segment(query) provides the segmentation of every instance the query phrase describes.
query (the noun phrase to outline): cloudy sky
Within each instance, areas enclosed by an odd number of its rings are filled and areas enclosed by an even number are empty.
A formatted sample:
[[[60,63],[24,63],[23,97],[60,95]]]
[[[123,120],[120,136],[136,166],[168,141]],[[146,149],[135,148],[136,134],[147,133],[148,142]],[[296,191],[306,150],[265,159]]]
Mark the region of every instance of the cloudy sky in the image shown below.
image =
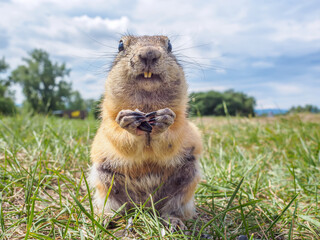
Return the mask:
[[[118,41],[121,35],[127,32],[138,35],[164,34],[170,37],[174,51],[184,65],[190,91],[222,90],[233,89],[255,97],[257,101],[256,109],[271,108],[285,109],[295,105],[313,104],[320,107],[320,7],[319,0],[306,0],[302,1],[284,0],[257,1],[251,0],[219,0],[209,1],[129,0],[125,1],[107,0],[94,0],[90,1],[80,0],[0,0],[0,57],[4,56],[10,65],[10,71],[22,63],[21,58],[26,57],[33,48],[40,48],[46,50],[54,61],[65,62],[72,70],[69,79],[85,98],[97,98],[101,95],[108,68],[113,56],[117,51]],[[23,102],[23,96],[16,86],[16,102]]]

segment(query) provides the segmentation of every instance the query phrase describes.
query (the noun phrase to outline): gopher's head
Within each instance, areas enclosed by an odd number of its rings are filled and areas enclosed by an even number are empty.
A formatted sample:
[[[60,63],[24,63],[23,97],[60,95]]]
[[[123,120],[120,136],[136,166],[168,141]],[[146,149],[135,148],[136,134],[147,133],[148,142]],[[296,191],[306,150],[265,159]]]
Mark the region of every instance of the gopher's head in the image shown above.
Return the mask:
[[[123,36],[119,42],[118,53],[115,59],[110,73],[112,77],[117,79],[121,85],[124,84],[137,90],[139,89],[150,92],[154,91],[162,87],[173,87],[175,88],[181,84],[184,85],[184,74],[182,68],[178,63],[172,52],[172,46],[167,36]]]

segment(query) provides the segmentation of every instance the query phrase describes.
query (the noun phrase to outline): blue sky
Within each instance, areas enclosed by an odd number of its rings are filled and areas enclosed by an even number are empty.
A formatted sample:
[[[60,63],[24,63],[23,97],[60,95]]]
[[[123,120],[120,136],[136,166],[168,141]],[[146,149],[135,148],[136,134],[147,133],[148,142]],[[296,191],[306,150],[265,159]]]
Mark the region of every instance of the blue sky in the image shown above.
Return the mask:
[[[47,51],[54,61],[65,62],[72,70],[69,79],[85,98],[97,98],[102,94],[107,71],[113,56],[117,50],[117,43],[121,34],[128,32],[139,35],[165,34],[170,37],[174,50],[184,65],[190,91],[223,90],[232,89],[243,92],[257,99],[257,109],[270,108],[288,108],[294,105],[314,104],[320,107],[320,5],[318,0],[292,1],[253,1],[248,0],[208,1],[194,1],[188,0],[178,1],[140,0],[136,1],[94,0],[90,1],[80,0],[0,0],[0,57],[4,56],[9,63],[12,70],[22,63],[21,58],[26,56],[33,48],[41,48]],[[15,86],[17,103],[24,101],[20,88]]]

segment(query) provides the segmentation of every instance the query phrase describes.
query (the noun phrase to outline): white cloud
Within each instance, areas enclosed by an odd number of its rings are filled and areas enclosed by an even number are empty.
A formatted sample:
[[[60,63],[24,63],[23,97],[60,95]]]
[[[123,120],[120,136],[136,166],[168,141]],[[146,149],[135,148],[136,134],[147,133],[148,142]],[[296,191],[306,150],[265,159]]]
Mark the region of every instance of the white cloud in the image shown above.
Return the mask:
[[[320,79],[314,81],[314,85],[312,84],[306,84],[305,85],[304,80],[306,76],[301,76],[297,78],[292,80],[285,83],[277,82],[273,82],[263,83],[262,86],[264,86],[266,90],[269,89],[270,94],[274,96],[275,95],[286,97],[296,97],[300,96],[305,99],[309,98],[309,97],[313,98],[318,96],[317,92],[319,91],[319,86],[317,86],[316,82],[320,83]]]
[[[219,69],[215,70],[216,73],[221,74],[225,74],[226,72],[226,70],[224,69]]]
[[[272,62],[262,61],[256,61],[258,62],[253,62],[252,65],[253,67],[258,68],[270,68],[274,67],[274,64]]]
[[[314,65],[316,66],[312,66],[311,69],[315,71],[320,72],[320,65]]]
[[[103,29],[108,31],[121,32],[125,32],[128,27],[129,19],[126,17],[122,17],[119,19],[111,20],[106,18],[104,19],[98,16],[91,18],[86,15],[85,15],[78,17],[74,17],[73,20],[76,24],[77,28],[81,28],[84,32],[95,31],[100,31]]]
[[[224,91],[230,89],[230,87],[225,85],[223,86],[216,84],[212,82],[189,82],[189,92],[195,92],[208,91],[212,90],[219,91]]]
[[[90,98],[96,99],[100,98],[104,91],[104,86],[106,77],[101,74],[100,75],[91,73],[81,73],[77,72],[73,73],[71,71],[71,79],[73,79],[73,88],[81,93],[83,97],[87,99]]]
[[[0,3],[0,29],[8,36],[5,50],[1,49],[0,58],[3,54],[9,62],[12,69],[21,63],[21,57],[27,57],[27,52],[35,48],[42,48],[49,52],[52,58],[61,61],[67,61],[72,70],[71,77],[74,87],[79,90],[85,96],[91,97],[103,89],[105,75],[95,75],[94,72],[103,70],[92,70],[92,65],[97,69],[101,68],[101,62],[108,64],[111,60],[111,53],[116,51],[118,35],[127,31],[142,35],[165,34],[170,36],[174,50],[180,50],[176,54],[183,54],[180,59],[190,62],[184,64],[190,84],[190,88],[194,91],[203,91],[208,89],[223,90],[231,88],[242,89],[244,83],[239,80],[223,84],[204,81],[206,76],[201,72],[211,68],[220,77],[227,77],[229,73],[235,70],[241,75],[245,71],[271,71],[278,66],[272,59],[279,56],[294,56],[305,55],[319,51],[320,47],[320,32],[319,7],[318,2],[314,0],[297,2],[293,6],[290,2],[282,1],[270,1],[262,3],[251,0],[232,0],[228,1],[220,0],[210,2],[206,1],[179,0],[173,1],[139,0],[135,1],[97,0],[92,1],[80,0],[63,1],[59,0],[13,0]],[[285,79],[281,79],[277,82],[270,78],[266,84],[257,84],[256,88],[267,89],[277,94],[279,99],[284,96],[305,95],[311,90],[302,84],[289,85],[285,83]],[[264,105],[272,100],[266,97],[267,93],[260,93],[258,97],[265,100]],[[318,66],[309,66],[309,70],[319,73]],[[95,81],[95,84],[86,85],[86,81]],[[310,88],[320,90],[314,83]],[[313,97],[309,97],[310,101],[315,101]],[[198,78],[204,82],[199,83]]]
[[[299,93],[303,92],[303,88],[301,86],[288,84],[289,83],[284,84],[278,83],[273,83],[275,82],[267,84],[275,91],[276,91],[281,94],[286,95],[292,95],[301,94]]]
[[[309,22],[304,22],[292,20],[288,20],[290,21],[282,21],[272,26],[275,28],[275,32],[272,36],[272,40],[280,42],[283,42],[287,40],[295,40],[304,42],[308,42],[318,40],[320,40],[320,20],[312,20]]]
[[[42,11],[49,10],[53,10],[56,12],[60,11],[61,12],[66,12],[72,10],[101,11],[99,10],[105,11],[109,9],[112,9],[120,3],[116,0],[108,0],[108,3],[104,0],[95,0],[90,3],[86,0],[70,0],[66,1],[60,0],[27,0],[29,1],[23,0],[11,0],[12,5],[17,8],[20,8],[26,10],[37,10],[41,9]]]
[[[284,106],[280,106],[276,103],[275,103],[273,98],[262,98],[264,99],[259,99],[256,104],[256,109],[285,109],[288,107]]]

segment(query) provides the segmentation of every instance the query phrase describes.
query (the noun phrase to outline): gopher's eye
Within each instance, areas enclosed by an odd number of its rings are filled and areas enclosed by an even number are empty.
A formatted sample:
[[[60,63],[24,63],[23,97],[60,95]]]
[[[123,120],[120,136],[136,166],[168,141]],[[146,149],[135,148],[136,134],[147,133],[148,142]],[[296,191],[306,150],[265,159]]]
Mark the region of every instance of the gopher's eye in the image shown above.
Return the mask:
[[[122,40],[120,40],[119,43],[118,48],[119,52],[124,50],[124,45]]]
[[[168,52],[170,52],[172,51],[172,46],[170,40],[168,42],[168,50],[167,48]]]

